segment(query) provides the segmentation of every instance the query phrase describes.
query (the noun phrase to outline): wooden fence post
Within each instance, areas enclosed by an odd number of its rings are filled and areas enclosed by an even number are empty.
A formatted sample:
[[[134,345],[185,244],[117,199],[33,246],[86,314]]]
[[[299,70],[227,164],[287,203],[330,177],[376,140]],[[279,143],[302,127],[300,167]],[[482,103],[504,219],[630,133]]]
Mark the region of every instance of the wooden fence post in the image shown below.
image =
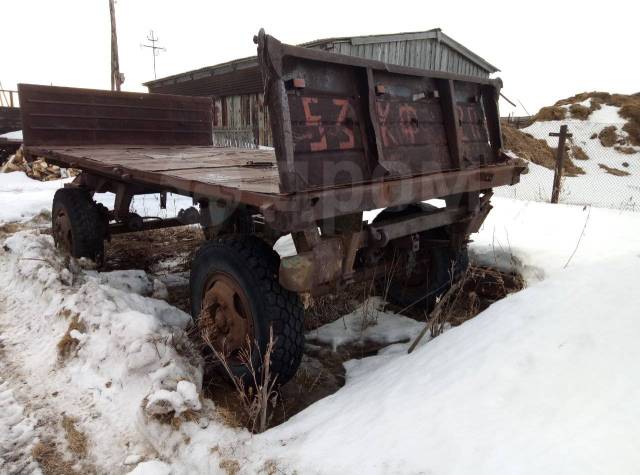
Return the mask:
[[[554,174],[554,178],[551,199],[551,203],[558,203],[561,190],[561,181],[563,173],[565,152],[565,148],[566,138],[572,136],[572,134],[567,133],[567,125],[562,125],[559,133],[551,133],[548,135],[555,137],[559,137],[555,169]]]

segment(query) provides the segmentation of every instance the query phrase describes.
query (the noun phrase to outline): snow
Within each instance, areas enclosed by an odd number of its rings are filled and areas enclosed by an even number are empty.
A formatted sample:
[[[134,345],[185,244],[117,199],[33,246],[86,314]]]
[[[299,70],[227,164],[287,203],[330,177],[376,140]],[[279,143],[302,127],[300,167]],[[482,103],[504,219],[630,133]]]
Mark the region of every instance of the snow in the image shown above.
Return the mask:
[[[633,473],[640,464],[637,446],[640,441],[640,348],[637,344],[639,304],[633,297],[640,274],[640,260],[637,254],[596,266],[578,266],[496,303],[480,316],[419,347],[414,353],[377,356],[360,361],[357,376],[347,375],[347,385],[333,396],[320,401],[286,423],[257,438],[254,444],[299,473],[579,473]]]
[[[471,254],[477,262],[509,269],[514,268],[520,272],[530,284],[544,279],[548,274],[562,271],[566,265],[570,267],[581,264],[596,266],[611,259],[633,256],[640,252],[640,234],[634,230],[640,230],[640,214],[628,211],[621,211],[598,208],[514,200],[493,197],[492,202],[494,208],[489,214],[479,233],[472,236]]]
[[[362,305],[352,312],[333,322],[325,325],[307,334],[307,340],[316,341],[332,347],[335,350],[342,345],[351,344],[364,344],[368,342],[387,345],[408,340],[419,332],[424,327],[424,323],[420,323],[415,320],[390,312],[384,311],[385,302],[379,297],[370,297]]]
[[[31,457],[31,451],[36,441],[33,421],[24,416],[24,409],[14,396],[14,391],[0,378],[0,434],[0,473],[24,473],[41,474],[37,463]]]
[[[155,415],[167,414],[172,412],[179,415],[188,410],[199,411],[201,408],[198,391],[195,385],[188,381],[179,381],[175,391],[161,389],[148,396],[145,408],[148,414]]]
[[[36,440],[53,440],[63,449],[66,445],[59,423],[61,413],[77,419],[77,428],[87,435],[91,463],[99,473],[168,474],[210,474],[237,463],[241,473],[421,473],[442,474],[635,473],[640,465],[640,367],[638,282],[640,278],[640,214],[634,212],[493,198],[494,208],[470,247],[473,260],[521,271],[528,287],[492,305],[475,318],[432,339],[425,338],[410,356],[405,351],[424,324],[390,312],[379,298],[373,298],[352,313],[309,333],[307,339],[334,347],[371,342],[390,345],[371,357],[346,362],[346,386],[260,436],[225,425],[212,401],[202,397],[202,362],[186,335],[190,316],[157,298],[163,287],[142,271],[99,272],[56,252],[51,237],[32,229],[12,234],[0,246],[0,474],[4,463],[34,464],[27,456]],[[8,183],[0,175],[0,211],[32,192],[52,193],[56,190],[16,177]],[[60,357],[57,345],[67,332],[74,343],[66,357]],[[290,236],[280,241],[280,252],[292,252]]]
[[[42,182],[30,179],[24,172],[11,172],[13,173],[0,174],[0,203],[4,203],[0,210],[0,224],[10,222],[24,222],[29,220],[43,212],[50,212],[53,196],[55,191],[71,180],[69,179]]]
[[[13,347],[20,364],[24,368],[26,383],[36,398],[45,398],[53,392],[64,392],[55,403],[58,414],[63,411],[79,419],[78,427],[87,434],[90,442],[98,445],[96,464],[106,473],[123,462],[123,452],[152,453],[139,434],[137,426],[142,400],[160,390],[173,391],[180,395],[186,408],[196,409],[199,403],[194,388],[201,388],[202,376],[200,361],[184,332],[191,317],[163,301],[143,296],[154,284],[148,276],[142,277],[139,271],[123,271],[118,274],[124,282],[147,281],[136,285],[113,285],[114,273],[101,274],[83,270],[72,260],[70,264],[55,250],[51,236],[25,231],[14,234],[4,241],[5,251],[0,260],[0,279],[5,309],[0,321],[2,327],[11,326],[11,334],[6,335],[5,342]],[[83,328],[70,333],[78,345],[65,360],[58,355],[57,345],[75,315]]]
[[[171,467],[160,461],[154,460],[152,461],[144,462],[138,465],[134,470],[130,472],[130,475],[171,475]]]
[[[14,131],[6,133],[0,135],[0,139],[17,140],[23,141],[22,129],[18,131]]]

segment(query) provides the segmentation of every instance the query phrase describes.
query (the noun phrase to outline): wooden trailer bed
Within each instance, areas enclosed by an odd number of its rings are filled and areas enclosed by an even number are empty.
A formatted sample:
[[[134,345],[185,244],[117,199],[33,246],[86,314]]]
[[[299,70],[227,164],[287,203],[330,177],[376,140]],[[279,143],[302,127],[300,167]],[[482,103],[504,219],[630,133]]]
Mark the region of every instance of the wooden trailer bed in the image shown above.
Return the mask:
[[[147,184],[173,188],[177,192],[184,194],[191,194],[204,185],[229,188],[250,193],[267,194],[280,194],[278,173],[274,150],[264,150],[207,146],[144,146],[110,145],[108,146],[77,146],[71,147],[49,146],[27,147],[28,154],[46,157],[67,167],[83,169],[113,177],[136,181]]]
[[[250,372],[238,357],[249,344],[258,346],[253,355],[271,355],[269,367],[279,385],[294,376],[304,350],[303,304],[298,294],[324,295],[356,282],[384,281],[385,295],[404,309],[420,304],[426,313],[468,264],[467,242],[489,213],[492,187],[515,184],[527,165],[503,154],[498,108],[500,81],[413,69],[282,44],[261,30],[256,39],[265,89],[265,105],[273,133],[274,151],[214,147],[211,98],[116,92],[27,85],[19,85],[26,157],[41,156],[58,165],[83,170],[73,181],[55,192],[52,205],[52,232],[55,244],[73,256],[103,262],[106,241],[115,233],[199,223],[208,241],[194,254],[190,275],[191,314],[201,338],[232,365],[234,376],[249,378]],[[160,193],[160,204],[165,206],[167,191],[191,196],[198,205],[179,212],[176,218],[161,220],[138,216],[130,207],[134,195]],[[272,246],[290,232],[297,253],[280,258]],[[93,193],[115,192],[113,210],[94,202]],[[363,210],[387,208],[370,223],[364,219]],[[444,207],[433,207],[422,201],[441,197]]]

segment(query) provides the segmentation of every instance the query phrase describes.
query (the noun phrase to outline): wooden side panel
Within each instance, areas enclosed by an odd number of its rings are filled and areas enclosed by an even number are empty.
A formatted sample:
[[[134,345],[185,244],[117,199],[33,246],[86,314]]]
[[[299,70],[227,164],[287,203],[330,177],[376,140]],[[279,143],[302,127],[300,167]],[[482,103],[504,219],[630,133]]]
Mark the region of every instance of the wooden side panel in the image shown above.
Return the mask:
[[[268,60],[264,58],[264,42],[260,46],[262,66],[269,69],[270,111],[278,116],[272,117],[271,122],[276,134],[274,139],[280,173],[282,191],[303,191],[312,189],[446,172],[496,163],[500,155],[498,147],[491,148],[484,105],[486,91],[497,91],[497,83],[431,71],[409,70],[366,60],[288,46],[275,42],[267,44],[266,52],[273,55]],[[403,45],[375,44],[362,45],[366,55],[387,62],[399,61],[407,53]],[[451,61],[455,67],[463,68],[459,55],[438,47],[433,56],[436,67],[445,68]]]
[[[212,143],[212,130],[213,110],[211,98],[207,98],[118,92],[20,84],[19,89],[23,126],[24,141],[28,145],[54,145],[123,144],[208,145]]]
[[[366,135],[366,118],[362,96],[366,97],[366,78],[356,70],[348,68],[326,68],[321,64],[297,61],[290,64],[285,81],[286,94],[291,124],[294,157],[293,174],[299,187],[305,189],[331,184],[336,185],[361,182],[371,178],[371,164],[365,149]],[[304,81],[304,87],[295,86],[294,81]]]
[[[452,169],[452,165],[437,86],[435,81],[429,78],[411,77],[376,71],[372,74],[375,99],[374,119],[379,126],[382,155],[379,159],[380,164],[394,176],[406,176]]]
[[[496,162],[494,153],[490,145],[487,127],[487,120],[483,106],[482,85],[466,82],[454,81],[454,94],[462,135],[462,158],[464,167],[476,167]]]

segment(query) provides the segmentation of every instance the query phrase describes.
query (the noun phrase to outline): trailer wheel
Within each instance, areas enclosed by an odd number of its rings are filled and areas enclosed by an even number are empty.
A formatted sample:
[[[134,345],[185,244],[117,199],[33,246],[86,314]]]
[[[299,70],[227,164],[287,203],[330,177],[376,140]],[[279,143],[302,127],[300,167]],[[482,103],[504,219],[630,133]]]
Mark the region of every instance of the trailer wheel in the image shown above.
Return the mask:
[[[100,264],[104,256],[104,241],[107,231],[108,221],[105,217],[100,205],[96,204],[86,190],[78,188],[63,188],[56,191],[53,201],[52,212],[52,232],[56,246],[74,257],[79,258],[83,257],[91,259]]]
[[[204,357],[213,362],[218,362],[215,353],[224,356],[233,375],[249,382],[253,379],[251,371],[242,359],[241,352],[247,350],[247,344],[251,345],[252,364],[257,377],[261,376],[263,356],[269,344],[271,328],[273,332],[274,345],[270,363],[272,377],[277,376],[276,385],[284,384],[293,377],[301,361],[304,348],[303,309],[297,294],[289,291],[280,286],[278,279],[279,257],[267,244],[254,236],[230,236],[204,244],[196,254],[193,261],[190,278],[191,294],[191,310],[195,325],[204,343]]]
[[[449,241],[450,237],[447,228],[437,228],[420,233],[420,250],[412,257],[408,256],[411,251],[395,248],[392,244],[387,252],[393,253],[392,259],[396,260],[390,284],[388,288],[388,298],[393,302],[403,307],[419,303],[429,311],[435,306],[436,301],[467,268],[469,261],[466,245],[456,251],[446,244],[440,245],[428,245],[428,240]],[[382,212],[373,220],[377,223],[407,215],[419,212],[435,212],[439,209],[426,203],[418,203],[409,205],[401,209],[387,209]],[[407,265],[413,258],[413,271],[411,265]]]

